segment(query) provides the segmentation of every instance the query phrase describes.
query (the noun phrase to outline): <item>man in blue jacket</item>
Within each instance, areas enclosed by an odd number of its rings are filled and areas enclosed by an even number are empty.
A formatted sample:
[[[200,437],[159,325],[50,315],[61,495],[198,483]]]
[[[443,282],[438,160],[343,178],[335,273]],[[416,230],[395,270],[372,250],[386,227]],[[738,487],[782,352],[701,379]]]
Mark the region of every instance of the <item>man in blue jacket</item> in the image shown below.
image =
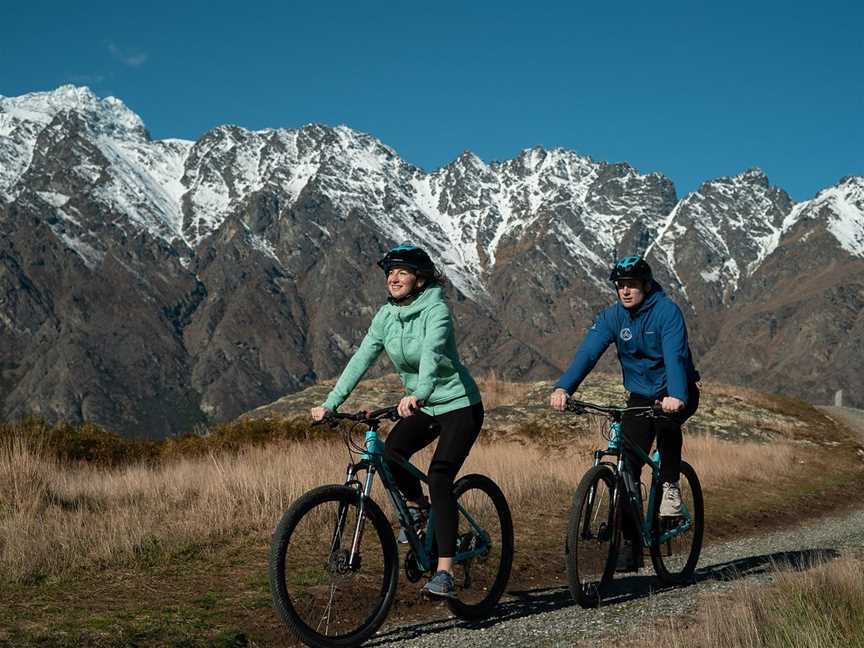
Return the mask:
[[[661,459],[661,478],[663,485],[660,516],[673,517],[682,514],[679,481],[682,443],[681,425],[697,410],[699,400],[698,373],[694,366],[688,343],[686,326],[680,308],[669,299],[653,278],[650,266],[640,256],[630,256],[617,261],[609,277],[616,286],[618,301],[601,312],[587,332],[570,366],[556,384],[549,403],[555,409],[563,412],[569,395],[573,394],[610,344],[615,343],[622,369],[624,385],[629,393],[628,406],[660,405],[669,418],[655,419],[625,415],[622,420],[622,433],[648,452],[656,436]],[[638,484],[643,464],[634,454],[627,453],[628,465]]]

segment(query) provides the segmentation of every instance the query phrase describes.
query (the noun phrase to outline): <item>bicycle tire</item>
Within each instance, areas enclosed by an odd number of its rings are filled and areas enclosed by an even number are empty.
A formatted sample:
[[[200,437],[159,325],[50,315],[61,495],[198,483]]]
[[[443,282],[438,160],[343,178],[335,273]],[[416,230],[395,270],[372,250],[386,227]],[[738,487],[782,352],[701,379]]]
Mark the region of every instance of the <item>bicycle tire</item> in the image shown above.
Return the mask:
[[[569,590],[573,599],[584,608],[596,607],[601,602],[603,589],[611,579],[614,573],[620,534],[620,506],[616,501],[615,485],[617,481],[615,471],[610,466],[601,464],[593,467],[583,476],[576,490],[569,516],[565,546],[565,559]]]
[[[656,483],[652,486],[658,489],[652,519],[652,541],[650,549],[652,562],[656,574],[665,584],[682,584],[692,581],[701,550],[704,530],[704,505],[701,485],[694,469],[688,463],[681,461],[680,485],[682,500],[690,512],[692,521],[691,529],[674,537],[669,541],[659,544],[655,540],[667,529],[669,524],[677,524],[678,518],[663,518],[659,517],[660,501],[660,484]]]
[[[473,474],[462,477],[454,485],[454,494],[477,523],[490,537],[492,545],[485,555],[475,557],[464,563],[456,563],[454,570],[458,598],[448,600],[448,607],[453,614],[462,620],[475,620],[487,617],[498,603],[506,588],[512,567],[514,542],[512,516],[504,494],[493,480],[483,475]],[[460,546],[470,544],[476,535],[464,515],[460,511],[457,541],[457,554]]]
[[[371,637],[384,621],[394,600],[399,570],[397,547],[389,521],[376,503],[367,497],[364,508],[364,529],[360,545],[360,563],[355,570],[346,567],[358,518],[361,493],[343,485],[328,485],[311,490],[296,500],[283,516],[273,535],[269,564],[269,576],[274,605],[279,615],[295,636],[307,644],[319,648],[333,648],[358,645]],[[360,592],[341,597],[353,584]],[[327,602],[322,612],[319,608],[326,598]],[[314,619],[324,614],[315,626]]]

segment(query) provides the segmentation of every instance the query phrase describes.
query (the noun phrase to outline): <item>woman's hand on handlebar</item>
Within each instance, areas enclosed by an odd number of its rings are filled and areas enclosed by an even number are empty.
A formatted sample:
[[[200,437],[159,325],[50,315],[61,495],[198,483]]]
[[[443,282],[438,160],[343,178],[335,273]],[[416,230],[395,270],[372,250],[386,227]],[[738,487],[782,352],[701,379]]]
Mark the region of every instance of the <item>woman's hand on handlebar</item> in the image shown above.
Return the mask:
[[[564,389],[558,388],[552,392],[550,399],[550,405],[554,410],[564,412],[566,407],[568,396],[567,392]]]
[[[406,418],[412,416],[421,406],[421,404],[415,396],[406,396],[402,398],[397,406],[397,412],[401,418]]]
[[[314,407],[310,409],[311,418],[315,421],[320,421],[328,415],[333,412],[327,408],[319,406],[320,407]]]

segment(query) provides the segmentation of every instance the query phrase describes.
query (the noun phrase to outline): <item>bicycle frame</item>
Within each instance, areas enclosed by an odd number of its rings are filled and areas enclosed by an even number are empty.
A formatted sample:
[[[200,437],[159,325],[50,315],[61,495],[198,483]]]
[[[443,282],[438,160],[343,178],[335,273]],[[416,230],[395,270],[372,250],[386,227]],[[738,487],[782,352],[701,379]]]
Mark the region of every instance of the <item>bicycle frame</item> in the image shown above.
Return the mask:
[[[348,465],[345,485],[360,486],[361,500],[357,527],[354,532],[349,564],[353,565],[362,536],[365,519],[363,513],[366,501],[371,495],[375,472],[379,474],[382,482],[396,510],[417,563],[422,571],[430,571],[436,566],[432,563],[435,556],[434,511],[430,511],[425,534],[425,541],[422,542],[414,528],[406,499],[399,489],[385,458],[397,464],[421,481],[428,484],[428,477],[420,470],[408,461],[394,453],[388,453],[384,444],[380,439],[376,427],[370,426],[365,435],[365,448],[360,461]],[[458,512],[465,518],[481,541],[475,548],[465,551],[457,551],[453,558],[455,563],[462,563],[486,552],[491,544],[491,540],[485,530],[481,528],[467,510],[457,501]],[[365,484],[356,479],[357,473],[366,470]]]
[[[616,456],[616,489],[623,484],[630,509],[637,523],[643,546],[648,547],[655,542],[659,545],[690,529],[692,525],[692,515],[682,501],[683,522],[674,528],[663,532],[656,538],[652,539],[651,531],[653,510],[656,505],[657,491],[656,485],[660,483],[660,453],[656,450],[650,456],[626,436],[621,434],[620,414],[610,422],[610,431],[609,444],[606,450],[594,450],[594,466],[604,463],[602,459],[606,456]],[[621,448],[621,443],[650,467],[652,474],[651,487],[648,492],[648,504],[643,513],[641,505],[641,490],[639,485],[633,483],[629,472],[625,470],[625,454]]]

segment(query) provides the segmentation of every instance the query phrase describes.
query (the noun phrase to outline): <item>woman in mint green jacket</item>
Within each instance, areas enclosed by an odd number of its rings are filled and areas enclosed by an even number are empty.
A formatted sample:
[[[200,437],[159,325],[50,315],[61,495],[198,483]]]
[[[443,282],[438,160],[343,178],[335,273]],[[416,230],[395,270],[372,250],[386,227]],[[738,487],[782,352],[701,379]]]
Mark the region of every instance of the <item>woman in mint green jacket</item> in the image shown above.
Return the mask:
[[[336,409],[345,401],[367,370],[385,349],[399,374],[407,394],[398,405],[398,412],[403,418],[394,426],[386,442],[388,448],[406,459],[438,438],[438,443],[428,471],[431,504],[435,511],[435,528],[439,557],[436,575],[422,588],[430,596],[455,597],[455,588],[452,571],[458,523],[456,501],[452,492],[454,481],[481,429],[484,412],[478,387],[459,359],[450,311],[443,298],[439,274],[426,252],[412,245],[405,244],[392,249],[377,263],[386,273],[389,300],[376,314],[366,335],[322,406],[311,409],[316,421]],[[390,464],[394,477],[407,498],[418,526],[423,526],[428,505],[419,481],[397,465]]]

